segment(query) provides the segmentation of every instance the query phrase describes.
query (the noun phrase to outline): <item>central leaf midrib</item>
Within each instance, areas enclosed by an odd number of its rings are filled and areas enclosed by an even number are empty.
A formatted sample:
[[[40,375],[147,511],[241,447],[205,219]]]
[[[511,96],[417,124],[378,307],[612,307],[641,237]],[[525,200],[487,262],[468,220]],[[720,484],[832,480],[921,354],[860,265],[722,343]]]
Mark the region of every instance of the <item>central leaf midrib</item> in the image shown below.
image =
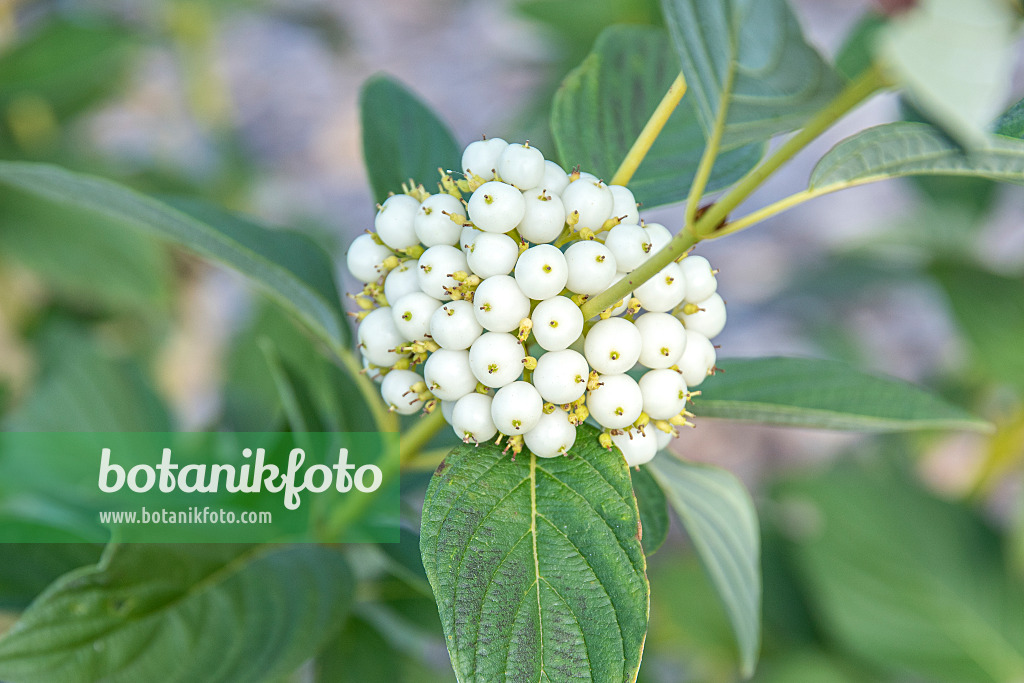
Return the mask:
[[[546,676],[545,667],[543,613],[541,601],[540,584],[541,579],[539,565],[537,523],[536,479],[536,456],[531,452],[529,473],[530,487],[530,506],[531,510],[530,523],[530,529],[532,537],[535,575],[534,583],[537,599],[539,644],[540,654],[540,669],[537,681]]]

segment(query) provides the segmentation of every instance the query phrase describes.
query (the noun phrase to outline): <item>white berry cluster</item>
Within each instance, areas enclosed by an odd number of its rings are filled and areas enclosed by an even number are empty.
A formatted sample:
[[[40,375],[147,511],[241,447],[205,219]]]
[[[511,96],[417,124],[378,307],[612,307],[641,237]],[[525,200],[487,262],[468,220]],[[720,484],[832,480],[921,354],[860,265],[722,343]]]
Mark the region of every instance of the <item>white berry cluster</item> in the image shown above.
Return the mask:
[[[380,381],[383,400],[401,415],[438,409],[465,442],[503,441],[517,454],[524,446],[540,458],[565,455],[574,444],[578,425],[590,418],[604,428],[600,438],[604,447],[619,446],[630,466],[647,462],[692,415],[685,408],[691,392],[714,368],[717,354],[710,340],[721,331],[727,318],[713,269],[705,258],[691,254],[672,263],[594,319],[585,321],[580,306],[638,267],[671,240],[670,232],[661,224],[643,224],[631,191],[578,171],[569,174],[534,147],[493,138],[471,143],[463,153],[461,174],[442,171],[438,194],[408,185],[380,205],[373,231],[356,238],[347,255],[348,270],[366,285],[354,298],[359,306],[358,344],[368,371]]]

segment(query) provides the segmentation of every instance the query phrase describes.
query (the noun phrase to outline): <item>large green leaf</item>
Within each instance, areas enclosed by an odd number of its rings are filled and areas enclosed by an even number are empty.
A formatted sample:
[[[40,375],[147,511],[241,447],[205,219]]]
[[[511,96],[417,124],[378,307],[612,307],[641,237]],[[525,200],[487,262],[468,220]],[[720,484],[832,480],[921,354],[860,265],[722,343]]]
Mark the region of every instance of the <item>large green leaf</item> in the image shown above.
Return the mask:
[[[314,654],[341,624],[352,598],[352,576],[338,548],[315,546],[139,545],[113,547],[98,565],[67,574],[41,595],[0,643],[0,678],[26,683],[58,681],[141,681],[186,682],[267,681],[285,675]]]
[[[636,26],[611,26],[600,35],[590,55],[566,77],[554,100],[551,123],[560,158],[568,169],[576,165],[609,181],[679,72],[666,31],[660,28]],[[629,184],[637,200],[648,208],[685,199],[706,144],[690,95],[686,95],[669,120]],[[764,149],[763,144],[753,144],[726,153],[719,158],[709,184],[709,191],[730,185],[759,161]]]
[[[893,19],[878,35],[878,55],[890,76],[899,82],[927,115],[960,141],[972,147],[986,147],[988,125],[1004,106],[1011,82],[1015,56],[1015,35],[1019,21],[1016,10],[1005,0],[921,0],[916,7]]]
[[[411,179],[425,186],[428,191],[433,191],[440,179],[437,169],[456,170],[461,169],[461,155],[460,148],[443,122],[412,93],[396,81],[386,76],[376,76],[365,82],[361,94],[361,112],[363,152],[371,186],[377,202],[383,202],[390,193],[400,192],[402,184]]]
[[[99,545],[68,543],[14,543],[0,545],[0,553],[5,559],[0,565],[0,610],[13,608],[20,610],[24,608],[53,581],[67,572],[88,565],[95,564],[100,558],[104,546]]]
[[[869,128],[837,144],[818,162],[810,177],[809,190],[817,195],[885,179],[911,175],[969,176],[1024,184],[1024,141],[1002,136],[989,136],[985,146],[966,153],[955,143],[935,128],[923,123],[897,122]]]
[[[660,484],[691,538],[725,606],[739,646],[741,669],[746,676],[751,675],[757,660],[760,641],[761,603],[760,536],[756,511],[752,500],[744,487],[731,473],[719,468],[687,463],[668,455],[660,455],[647,466]]]
[[[843,81],[804,39],[799,24],[784,0],[662,0],[663,9],[689,88],[689,95],[695,101],[698,117],[706,135],[710,136],[720,116],[724,116],[723,150],[753,142],[762,142],[770,137],[799,127],[838,93]]]
[[[0,181],[44,198],[126,223],[236,269],[296,315],[320,337],[333,345],[347,340],[349,334],[334,281],[334,268],[327,254],[303,234],[284,230],[271,230],[234,214],[197,202],[180,202],[172,206],[105,179],[69,171],[56,166],[19,162],[0,162]]]
[[[974,352],[972,358],[977,367],[982,368],[994,381],[1010,383],[1024,392],[1024,356],[1021,352],[1021,341],[1024,337],[1024,280],[994,274],[976,267],[947,264],[934,265],[930,270],[944,289],[959,328],[969,341]]]
[[[879,461],[855,464],[847,462],[835,470],[810,478],[784,483],[775,496],[779,523],[792,544],[790,554],[799,569],[819,623],[831,644],[887,671],[899,679],[976,683],[1024,680],[1024,592],[1020,583],[1006,574],[1006,561],[998,534],[968,508],[940,500],[921,489],[908,475]]]
[[[663,544],[667,537],[669,526],[669,520],[666,496],[657,482],[652,476],[646,467],[639,467],[631,471],[632,483],[642,526],[642,546],[645,554],[649,557],[657,551]]]
[[[774,357],[770,358],[722,360],[719,364],[725,371],[703,385],[695,409],[701,417],[714,417],[806,428],[883,432],[940,429],[987,430],[991,427],[985,422],[910,384],[894,379],[865,374],[845,363],[819,359]]]
[[[570,456],[543,460],[526,453],[516,459],[493,444],[459,446],[444,460],[428,487],[423,511],[421,545],[424,566],[436,597],[453,666],[461,681],[633,681],[637,673],[647,626],[649,592],[639,534],[639,518],[626,465],[619,454],[601,449],[595,428],[581,427]]]

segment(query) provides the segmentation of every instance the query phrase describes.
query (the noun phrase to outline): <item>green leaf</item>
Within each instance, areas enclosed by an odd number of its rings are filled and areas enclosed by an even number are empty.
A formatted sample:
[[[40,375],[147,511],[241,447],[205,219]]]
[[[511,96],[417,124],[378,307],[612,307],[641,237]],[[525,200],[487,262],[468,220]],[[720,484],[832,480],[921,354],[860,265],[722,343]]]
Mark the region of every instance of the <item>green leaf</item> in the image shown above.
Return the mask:
[[[0,639],[0,678],[26,683],[73,680],[193,682],[266,681],[288,674],[316,652],[342,622],[352,597],[352,576],[339,549],[319,546],[139,545],[113,547],[98,565],[67,573],[36,600],[13,630]]]
[[[694,99],[699,120],[706,136],[710,137],[720,115],[725,115],[722,149],[730,149],[752,142],[762,142],[774,135],[796,129],[826,105],[841,90],[842,80],[805,40],[797,20],[784,0],[662,0],[663,11],[690,90],[686,97]]]
[[[784,483],[775,496],[779,521],[791,544],[790,554],[804,579],[804,587],[828,642],[890,672],[900,680],[922,680],[964,683],[1000,682],[1024,679],[1024,593],[1020,583],[1007,576],[1000,537],[968,508],[937,499],[885,461],[850,462],[816,477]]]
[[[719,468],[688,463],[663,454],[647,466],[664,491],[687,531],[724,604],[735,634],[740,654],[741,670],[746,677],[751,675],[756,664],[760,642],[761,575],[760,570],[760,535],[756,511],[753,502],[743,485],[730,473]]]
[[[963,176],[991,179],[1019,184],[1024,183],[1024,141],[1001,136],[990,136],[984,148],[977,148],[966,154],[961,148],[935,128],[923,123],[897,122],[869,128],[838,143],[816,165],[810,178],[809,189],[813,194],[818,195],[885,179],[914,175]]]
[[[663,544],[667,537],[669,526],[667,503],[666,496],[645,466],[631,471],[632,484],[638,507],[642,528],[642,545],[644,552],[648,557],[655,553]]]
[[[100,545],[67,543],[14,543],[0,545],[0,553],[5,559],[0,565],[0,609],[23,609],[54,580],[71,570],[97,563],[104,548]]]
[[[878,39],[878,56],[889,74],[903,86],[921,109],[961,143],[971,147],[985,147],[987,143],[986,129],[1005,104],[1015,59],[1014,41],[1019,22],[1012,7],[1004,0],[922,0],[916,7],[893,19],[880,33]]]
[[[797,427],[880,432],[946,429],[989,431],[988,423],[910,384],[895,379],[865,374],[847,364],[830,360],[774,357],[770,358],[722,360],[719,364],[725,371],[703,385],[695,409],[701,417],[714,417]]]
[[[670,42],[664,29],[638,26],[611,26],[600,35],[590,55],[566,77],[554,99],[551,124],[560,158],[567,168],[576,166],[609,180],[625,157],[636,138],[678,74]],[[629,184],[637,200],[647,208],[685,200],[706,143],[688,94],[672,115]],[[759,161],[764,151],[764,144],[752,144],[722,155],[715,166],[708,191],[719,189],[734,182]]]
[[[835,66],[837,71],[848,80],[853,80],[873,65],[875,43],[880,29],[886,25],[887,21],[886,16],[869,10],[864,15],[853,28],[846,38],[835,59]]]
[[[0,181],[46,199],[120,221],[229,266],[240,272],[297,316],[315,333],[330,344],[343,343],[350,337],[334,281],[334,268],[328,255],[305,235],[285,230],[271,230],[234,214],[197,202],[178,202],[173,206],[146,196],[119,184],[97,177],[72,172],[56,166],[19,162],[0,162]]]
[[[539,459],[525,452],[515,460],[494,444],[460,446],[453,450],[438,469],[426,492],[421,531],[421,550],[425,568],[437,601],[452,663],[460,681],[632,681],[637,674],[646,630],[649,592],[639,534],[639,518],[627,468],[619,455],[599,447],[596,428],[580,427],[575,447],[567,458]]]
[[[170,302],[173,274],[168,251],[148,235],[129,231],[103,217],[82,213],[71,208],[52,204],[3,188],[0,197],[0,243],[4,246],[0,258],[6,262],[16,262],[35,271],[59,300],[86,311],[126,310],[146,314],[154,309],[166,310]]]
[[[382,203],[390,193],[400,192],[402,184],[411,179],[433,192],[440,178],[437,168],[461,170],[461,152],[459,146],[443,122],[412,93],[396,81],[381,74],[370,79],[363,86],[360,100],[364,159],[375,198]]]
[[[938,280],[948,298],[957,325],[967,338],[973,351],[972,358],[975,364],[984,370],[990,378],[998,382],[1008,382],[1024,392],[1024,358],[1020,345],[1024,335],[1024,280],[997,275],[969,265],[947,264],[935,264],[930,271]]]
[[[994,132],[998,134],[1019,139],[1024,139],[1024,99],[1022,99],[1007,110],[994,124]]]

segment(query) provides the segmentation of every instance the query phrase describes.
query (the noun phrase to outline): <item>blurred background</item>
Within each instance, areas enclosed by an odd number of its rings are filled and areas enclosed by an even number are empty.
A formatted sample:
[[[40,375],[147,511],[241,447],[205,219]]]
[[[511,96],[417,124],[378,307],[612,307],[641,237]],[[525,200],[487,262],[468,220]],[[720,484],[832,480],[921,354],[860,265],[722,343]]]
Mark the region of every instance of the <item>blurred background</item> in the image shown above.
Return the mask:
[[[921,435],[879,438],[702,421],[674,445],[681,456],[729,467],[753,490],[763,520],[765,589],[763,657],[756,681],[1024,681],[1024,192],[984,181],[930,180],[884,183],[829,196],[698,250],[716,265],[731,321],[720,339],[720,368],[737,356],[798,355],[828,357],[922,384],[997,424],[994,435]],[[407,85],[446,121],[462,145],[485,135],[522,140],[554,153],[547,121],[552,94],[565,74],[585,57],[600,30],[611,23],[661,23],[655,0],[563,0],[379,0],[370,4],[340,0],[84,0],[79,2],[4,0],[0,3],[0,158],[50,162],[115,179],[152,194],[197,196],[310,235],[338,257],[376,214],[362,162],[358,99],[362,82],[383,71]],[[2,189],[0,193],[0,427],[29,430],[262,429],[281,420],[281,409],[257,341],[268,336],[297,359],[312,347],[287,317],[231,273],[133,232]],[[640,681],[730,681],[736,678],[736,654],[727,620],[684,536],[675,527],[667,544],[651,558],[652,620]],[[429,589],[424,596],[412,538],[408,573],[365,596],[360,618],[396,656],[396,680],[452,681]],[[852,113],[748,201],[755,208],[804,187],[813,162],[836,141],[866,126],[915,115],[898,97],[885,94]],[[892,9],[866,0],[798,0],[792,3],[811,42],[832,56],[865,13]],[[91,558],[59,556],[29,578],[0,573],[0,607],[13,615],[48,579]],[[683,219],[680,206],[643,213],[673,228]],[[424,478],[410,474],[403,483],[414,506]]]

